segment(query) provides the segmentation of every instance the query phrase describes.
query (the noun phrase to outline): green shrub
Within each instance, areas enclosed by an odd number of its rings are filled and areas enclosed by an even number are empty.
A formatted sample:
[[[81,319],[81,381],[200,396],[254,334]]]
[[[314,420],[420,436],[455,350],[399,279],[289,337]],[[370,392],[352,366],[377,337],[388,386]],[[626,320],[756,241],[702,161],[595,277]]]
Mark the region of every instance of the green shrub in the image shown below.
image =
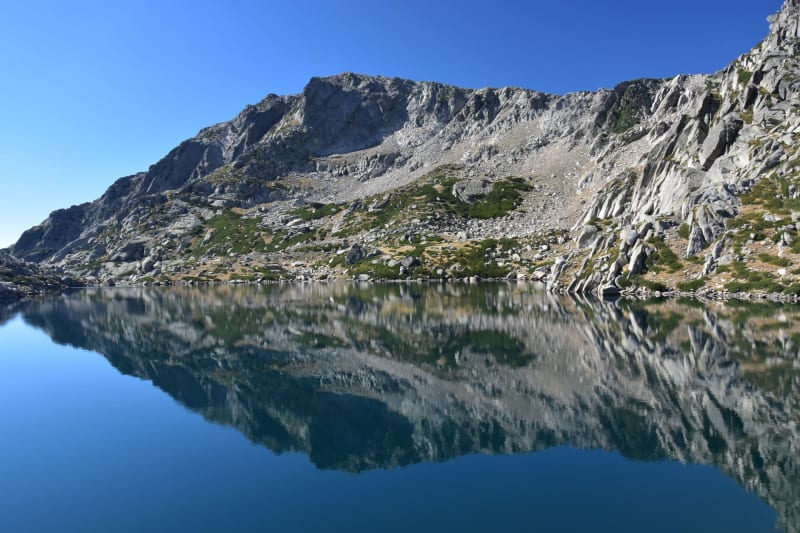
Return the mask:
[[[505,215],[517,208],[523,201],[521,193],[532,189],[521,178],[506,178],[495,183],[491,191],[483,198],[468,207],[466,211],[467,218],[487,219],[500,217]]]
[[[788,259],[765,253],[761,253],[757,255],[762,262],[781,267],[787,267],[791,265],[791,263]]]
[[[298,244],[304,243],[315,238],[314,232],[308,231],[296,234],[291,234],[284,230],[276,232],[272,237],[272,240],[269,246],[268,250],[273,252],[282,251]]]
[[[765,281],[751,282],[734,281],[725,285],[726,289],[731,292],[759,292],[778,293],[782,292],[783,287],[776,283],[771,281],[763,280]]]
[[[661,282],[657,281],[643,279],[639,285],[653,291],[663,292],[667,292],[671,289],[667,285]]]
[[[516,241],[502,239],[504,240],[487,239],[487,240],[471,243],[453,253],[447,255],[447,262],[450,264],[457,264],[461,266],[461,270],[453,273],[462,277],[475,276],[479,276],[483,278],[501,278],[506,276],[511,270],[509,266],[499,266],[491,260],[490,255],[492,251],[496,250],[499,245],[506,249],[516,245]]]
[[[317,208],[308,206],[289,211],[288,215],[307,221],[315,220],[334,215],[343,209],[343,206],[336,204],[326,204]]]
[[[216,251],[216,255],[225,254],[229,249],[238,254],[245,254],[251,252],[267,252],[267,246],[264,234],[259,226],[259,220],[252,218],[246,218],[230,210],[226,210],[221,214],[209,219],[205,224],[204,230],[197,234],[210,232],[209,240],[204,243],[195,241],[191,248],[192,253],[196,256],[207,254],[213,247]]]
[[[373,263],[372,260],[365,260],[356,264],[349,268],[348,273],[353,276],[357,276],[365,273],[374,279],[384,279],[389,280],[400,279],[407,276],[401,276],[399,266],[393,268],[381,262]]]
[[[743,69],[738,69],[738,79],[739,83],[746,85],[750,82],[753,76],[753,72]]]
[[[702,277],[700,278],[677,283],[676,287],[681,291],[692,292],[697,290],[703,287],[707,281],[707,277]]]
[[[660,272],[664,267],[671,272],[676,272],[683,268],[683,264],[679,258],[666,244],[661,238],[652,238],[647,242],[655,248],[655,251],[648,256],[646,262],[647,269],[656,272]]]
[[[671,289],[668,286],[661,282],[645,279],[640,276],[630,276],[630,277],[622,279],[620,285],[623,288],[636,287],[640,287],[648,289],[652,291],[667,292]]]
[[[631,103],[626,103],[619,108],[615,113],[614,120],[614,125],[612,131],[616,134],[621,134],[640,123],[635,106]]]

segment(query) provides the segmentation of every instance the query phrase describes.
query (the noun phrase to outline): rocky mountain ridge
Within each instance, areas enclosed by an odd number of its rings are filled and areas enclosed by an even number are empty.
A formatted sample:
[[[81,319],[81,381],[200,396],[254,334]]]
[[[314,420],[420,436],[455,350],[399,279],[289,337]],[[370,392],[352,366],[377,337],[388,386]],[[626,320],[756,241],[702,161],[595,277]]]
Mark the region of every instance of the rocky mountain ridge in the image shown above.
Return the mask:
[[[771,17],[768,38],[717,74],[624,82],[613,89],[556,96],[515,88],[469,90],[435,83],[348,74],[311,80],[299,96],[269,96],[228,122],[206,128],[144,172],[117,180],[99,200],[55,212],[44,223],[25,232],[10,251],[18,257],[60,268],[95,283],[121,283],[335,277],[402,278],[534,277],[555,290],[612,293],[635,286],[670,290],[690,282],[689,290],[800,292],[800,243],[794,244],[800,217],[799,169],[800,105],[800,7],[795,0],[787,0],[779,13]]]

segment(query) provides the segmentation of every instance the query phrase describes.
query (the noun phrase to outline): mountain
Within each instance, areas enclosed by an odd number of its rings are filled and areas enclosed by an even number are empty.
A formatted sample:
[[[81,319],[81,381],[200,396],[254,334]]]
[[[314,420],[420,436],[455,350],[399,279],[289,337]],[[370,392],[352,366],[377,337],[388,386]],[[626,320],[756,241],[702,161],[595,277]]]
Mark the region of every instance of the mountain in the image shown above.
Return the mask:
[[[553,289],[610,293],[632,288],[800,293],[800,240],[796,239],[800,211],[797,142],[800,131],[800,2],[787,0],[779,13],[771,17],[768,37],[717,74],[624,82],[613,89],[556,96],[517,88],[469,90],[435,83],[350,74],[312,79],[299,96],[268,96],[230,121],[201,130],[145,172],[119,179],[98,200],[55,212],[40,225],[25,232],[10,250],[13,255],[101,283],[354,277],[403,278],[534,277]]]
[[[67,296],[20,303],[15,308],[25,321],[47,332],[54,341],[101,353],[121,372],[148,380],[208,420],[234,427],[249,439],[278,453],[303,452],[320,468],[356,472],[452,458],[473,453],[527,453],[559,446],[616,451],[638,461],[673,460],[714,466],[775,508],[782,531],[800,532],[800,463],[798,457],[800,410],[800,369],[797,355],[800,312],[795,304],[704,306],[694,300],[620,300],[574,299],[516,285],[488,284],[480,286],[408,284],[279,284],[266,287],[142,288],[80,291]]]

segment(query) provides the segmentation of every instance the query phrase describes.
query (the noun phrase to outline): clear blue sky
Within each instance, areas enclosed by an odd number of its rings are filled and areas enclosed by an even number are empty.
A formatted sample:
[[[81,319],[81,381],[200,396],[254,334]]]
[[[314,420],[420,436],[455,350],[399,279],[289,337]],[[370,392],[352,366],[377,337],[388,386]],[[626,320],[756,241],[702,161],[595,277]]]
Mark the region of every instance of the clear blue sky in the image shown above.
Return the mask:
[[[233,117],[245,104],[258,102],[266,93],[299,93],[310,77],[347,71],[443,82],[468,87],[517,86],[557,93],[610,87],[626,79],[716,71],[761,40],[768,31],[766,16],[779,10],[782,0],[673,0],[669,2],[576,0],[568,1],[417,1],[227,0],[52,1],[28,0],[4,2],[0,21],[0,246],[12,244],[23,230],[42,221],[50,211],[97,198],[116,178],[143,170],[202,127]]]

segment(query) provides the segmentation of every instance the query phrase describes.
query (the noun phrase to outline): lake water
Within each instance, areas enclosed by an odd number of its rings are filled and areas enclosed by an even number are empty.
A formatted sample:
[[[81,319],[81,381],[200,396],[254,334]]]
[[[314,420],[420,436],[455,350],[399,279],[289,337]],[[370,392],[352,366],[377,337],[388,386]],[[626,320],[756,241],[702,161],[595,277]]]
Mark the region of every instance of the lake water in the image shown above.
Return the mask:
[[[800,531],[800,307],[774,305],[698,303],[691,301],[607,302],[556,297],[525,285],[307,285],[89,290],[0,308],[0,531],[496,531],[723,532]]]

